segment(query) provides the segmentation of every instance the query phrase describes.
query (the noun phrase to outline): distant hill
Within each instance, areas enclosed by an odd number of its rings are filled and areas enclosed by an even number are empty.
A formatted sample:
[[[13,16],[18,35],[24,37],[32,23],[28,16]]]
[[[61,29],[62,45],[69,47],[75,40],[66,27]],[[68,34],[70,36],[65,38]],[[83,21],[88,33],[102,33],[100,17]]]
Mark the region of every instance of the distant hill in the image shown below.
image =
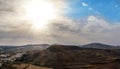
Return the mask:
[[[24,52],[28,51],[41,50],[48,48],[50,45],[48,44],[30,44],[30,45],[16,46],[0,46],[0,49],[4,50],[6,52]]]
[[[79,47],[75,46],[63,45],[53,45],[49,47],[43,51],[39,51],[39,52],[26,55],[23,56],[20,60],[21,62],[30,63],[40,66],[46,67],[50,67],[54,69],[108,69],[112,68],[110,69],[115,69],[120,68],[120,60],[119,62],[120,58],[119,59],[120,55],[120,50],[114,49],[113,50],[109,49],[103,49],[87,48]]]
[[[105,44],[97,43],[90,43],[92,44],[82,45],[81,47],[86,48],[90,48],[103,49],[120,49],[120,46],[114,46]]]
[[[19,47],[17,46],[8,46],[2,45],[4,46],[0,46],[0,49],[3,50],[8,50],[11,49]]]

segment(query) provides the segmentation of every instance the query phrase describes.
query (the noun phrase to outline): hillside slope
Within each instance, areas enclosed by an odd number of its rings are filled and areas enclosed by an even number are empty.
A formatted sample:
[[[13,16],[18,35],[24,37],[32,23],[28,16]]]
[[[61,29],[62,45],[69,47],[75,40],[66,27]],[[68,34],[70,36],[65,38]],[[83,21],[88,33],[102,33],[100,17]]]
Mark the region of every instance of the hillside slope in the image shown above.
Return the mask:
[[[87,68],[92,69],[100,69],[98,68],[104,69],[108,69],[113,68],[111,69],[116,69],[120,67],[119,64],[120,66],[120,50],[115,50],[117,49],[113,50],[99,49],[87,48],[83,48],[75,46],[71,46],[59,45],[52,45],[52,46],[43,51],[37,52],[39,53],[30,54],[26,56],[23,56],[21,60],[22,62],[31,63],[36,65],[48,67],[52,67],[54,69],[89,69]],[[28,59],[29,60],[24,60],[24,59]]]

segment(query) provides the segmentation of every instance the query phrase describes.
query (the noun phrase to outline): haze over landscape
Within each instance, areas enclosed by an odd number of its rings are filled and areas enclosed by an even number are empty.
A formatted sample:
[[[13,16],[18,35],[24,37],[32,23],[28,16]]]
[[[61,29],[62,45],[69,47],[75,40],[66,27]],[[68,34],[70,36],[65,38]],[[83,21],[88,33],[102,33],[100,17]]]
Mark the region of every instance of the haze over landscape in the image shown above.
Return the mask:
[[[98,43],[102,43],[115,45],[119,45],[120,41],[119,34],[120,36],[120,29],[119,31],[120,25],[120,17],[119,19],[120,13],[120,1],[118,0],[99,0],[101,1],[95,0],[0,0],[0,44],[3,45],[15,45],[34,44],[46,43],[55,44],[53,43],[62,44],[79,44]]]

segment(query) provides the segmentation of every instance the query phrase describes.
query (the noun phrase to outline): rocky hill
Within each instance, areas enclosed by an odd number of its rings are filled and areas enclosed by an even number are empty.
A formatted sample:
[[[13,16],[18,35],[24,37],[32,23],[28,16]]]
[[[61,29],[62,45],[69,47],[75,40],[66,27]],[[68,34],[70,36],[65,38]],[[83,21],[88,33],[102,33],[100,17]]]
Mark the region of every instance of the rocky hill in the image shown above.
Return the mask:
[[[109,45],[100,43],[90,43],[92,44],[82,45],[81,47],[86,48],[90,48],[103,49],[120,49],[120,46]]]
[[[21,62],[30,63],[40,66],[46,67],[50,67],[54,69],[118,69],[120,68],[119,64],[120,66],[120,50],[118,49],[103,49],[87,48],[79,47],[75,46],[61,45],[52,45],[52,46],[43,51],[38,51],[40,52],[30,54],[28,55],[24,55],[20,60]]]

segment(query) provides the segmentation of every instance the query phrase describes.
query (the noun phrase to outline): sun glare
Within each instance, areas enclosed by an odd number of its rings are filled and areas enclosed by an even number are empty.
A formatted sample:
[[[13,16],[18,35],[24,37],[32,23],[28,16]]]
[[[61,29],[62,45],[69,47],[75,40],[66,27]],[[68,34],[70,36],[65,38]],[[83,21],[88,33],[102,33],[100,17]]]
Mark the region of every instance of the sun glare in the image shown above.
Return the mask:
[[[54,4],[48,1],[42,0],[34,0],[30,2],[25,5],[26,15],[27,13],[27,18],[30,20],[33,27],[33,28],[37,29],[41,29],[47,27],[48,23],[49,23],[56,18],[57,18],[57,13],[58,15],[57,10],[58,9],[54,7],[56,6],[52,5]]]

